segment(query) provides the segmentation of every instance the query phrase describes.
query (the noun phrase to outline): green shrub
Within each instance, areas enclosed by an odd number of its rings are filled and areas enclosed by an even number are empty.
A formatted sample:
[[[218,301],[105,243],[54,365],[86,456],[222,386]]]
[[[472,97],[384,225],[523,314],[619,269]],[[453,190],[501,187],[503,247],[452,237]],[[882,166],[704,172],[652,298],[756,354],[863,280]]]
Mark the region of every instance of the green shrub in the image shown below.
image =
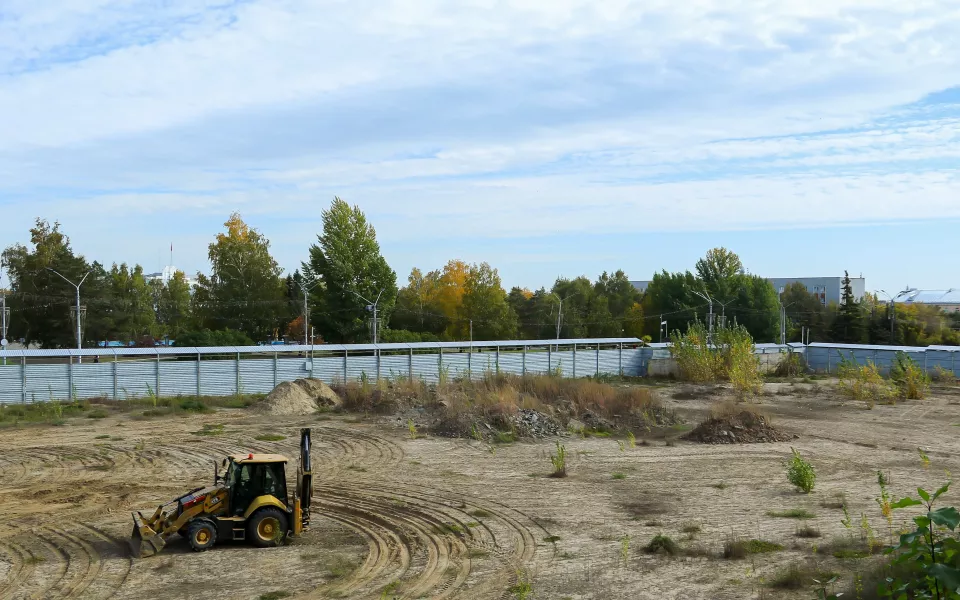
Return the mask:
[[[86,414],[87,418],[96,419],[101,419],[105,418],[109,415],[105,410],[101,409],[95,409]]]
[[[816,476],[813,466],[808,462],[804,460],[796,449],[791,448],[792,455],[787,465],[787,475],[788,481],[796,487],[800,492],[809,493],[814,489]]]
[[[689,325],[685,335],[675,331],[671,336],[671,354],[676,359],[681,380],[699,383],[705,383],[728,379],[739,396],[756,395],[762,388],[759,359],[756,355],[754,341],[745,327],[741,326],[725,327],[715,330],[712,348],[708,343],[708,332],[705,326],[698,321]]]
[[[566,451],[565,446],[558,441],[556,444],[557,452],[550,457],[554,470],[550,477],[559,478],[563,478],[567,476],[566,465]]]
[[[930,384],[930,379],[923,369],[911,358],[903,352],[898,352],[895,360],[891,367],[890,377],[897,389],[899,397],[905,399],[921,399],[925,397]]]
[[[204,413],[211,412],[211,410],[200,398],[184,398],[179,401],[178,406],[181,410],[191,412]]]
[[[816,515],[804,509],[791,509],[783,511],[771,511],[767,512],[767,516],[779,518],[806,519],[811,519],[816,517]]]
[[[895,397],[895,389],[882,376],[874,363],[870,360],[864,365],[860,365],[853,361],[845,358],[841,355],[841,363],[838,370],[839,380],[838,390],[845,396],[856,401],[865,401],[870,409],[878,402],[889,402]]]
[[[670,537],[662,535],[657,535],[645,546],[644,550],[649,553],[654,554],[660,553],[672,556],[676,555],[680,553],[680,548]]]

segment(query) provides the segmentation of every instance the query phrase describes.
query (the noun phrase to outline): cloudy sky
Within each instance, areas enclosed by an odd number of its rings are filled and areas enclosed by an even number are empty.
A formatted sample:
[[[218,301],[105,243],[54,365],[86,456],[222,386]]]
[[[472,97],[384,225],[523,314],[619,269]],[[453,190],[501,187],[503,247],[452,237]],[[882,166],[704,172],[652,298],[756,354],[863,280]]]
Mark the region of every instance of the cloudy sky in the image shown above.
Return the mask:
[[[139,262],[151,271],[168,262],[172,242],[177,266],[191,272],[207,269],[206,246],[233,210],[271,238],[276,259],[291,271],[303,260],[319,229],[319,216],[335,194],[361,207],[376,226],[385,256],[403,281],[412,266],[434,268],[455,257],[499,266],[506,285],[548,286],[555,278],[623,268],[634,279],[647,279],[655,269],[688,269],[708,248],[722,244],[738,252],[751,272],[770,276],[865,275],[869,289],[960,286],[960,35],[960,4],[951,1],[793,0],[470,0],[165,0],[1,0],[0,5],[0,246],[25,241],[36,216],[60,221],[79,252],[102,262]]]

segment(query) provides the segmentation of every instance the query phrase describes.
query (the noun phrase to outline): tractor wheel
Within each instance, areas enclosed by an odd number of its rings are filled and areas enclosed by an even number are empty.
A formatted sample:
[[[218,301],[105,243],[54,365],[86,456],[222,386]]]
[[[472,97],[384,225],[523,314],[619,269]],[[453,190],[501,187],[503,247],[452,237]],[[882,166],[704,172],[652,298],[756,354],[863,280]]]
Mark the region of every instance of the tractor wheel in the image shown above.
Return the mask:
[[[266,508],[258,511],[249,519],[247,527],[247,537],[256,547],[275,547],[281,544],[287,532],[287,515],[275,508]]]
[[[215,524],[208,519],[199,518],[194,520],[187,524],[186,529],[186,535],[188,542],[193,550],[199,552],[204,551],[210,548],[216,543],[217,537],[217,528]]]

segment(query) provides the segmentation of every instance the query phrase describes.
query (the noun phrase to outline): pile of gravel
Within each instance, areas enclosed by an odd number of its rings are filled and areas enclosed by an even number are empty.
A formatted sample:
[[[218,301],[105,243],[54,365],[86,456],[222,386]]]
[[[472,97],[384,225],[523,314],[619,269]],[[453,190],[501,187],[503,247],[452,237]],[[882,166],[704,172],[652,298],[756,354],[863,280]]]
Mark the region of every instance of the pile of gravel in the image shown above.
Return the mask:
[[[791,440],[797,437],[786,433],[775,427],[763,416],[751,411],[745,410],[718,418],[711,418],[701,423],[683,438],[696,442],[712,444],[757,443],[779,442]]]

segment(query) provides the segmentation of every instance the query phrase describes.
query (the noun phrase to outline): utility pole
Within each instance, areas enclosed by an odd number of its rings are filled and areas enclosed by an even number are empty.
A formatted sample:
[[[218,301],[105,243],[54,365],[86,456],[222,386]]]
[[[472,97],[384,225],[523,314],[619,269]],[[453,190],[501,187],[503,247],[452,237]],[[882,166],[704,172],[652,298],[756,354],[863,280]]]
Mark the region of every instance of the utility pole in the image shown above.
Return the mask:
[[[304,298],[303,302],[304,320],[304,345],[310,345],[314,339],[312,333],[309,327],[309,313],[308,300],[309,292],[321,282],[316,281],[308,287],[306,287],[299,281],[294,280],[301,290]],[[310,332],[311,334],[308,342],[308,332]]]
[[[551,292],[550,296],[552,295],[558,298],[559,302],[558,314],[557,318],[556,327],[556,339],[560,339],[561,326],[562,318],[562,303],[565,298],[561,298],[558,294]]]
[[[59,276],[76,289],[76,334],[77,348],[78,350],[82,349],[81,317],[80,298],[80,288],[92,271],[88,271],[77,285],[63,275],[52,268],[47,269]]]
[[[378,294],[376,300],[372,302],[355,291],[350,290],[352,293],[362,300],[368,303],[366,307],[367,311],[372,311],[373,315],[373,324],[372,339],[375,346],[378,342],[378,305],[384,290],[382,289]]]
[[[661,313],[660,318],[660,343],[663,343],[663,340],[667,333],[667,321],[663,319],[663,315]]]
[[[6,291],[0,286],[0,315],[2,315],[2,322],[0,322],[0,344],[0,350],[3,354],[3,365],[6,366],[6,347],[8,343],[7,336],[7,330],[8,310],[6,306]],[[0,261],[0,275],[2,275],[3,263]]]
[[[691,292],[707,301],[709,306],[708,327],[708,346],[712,346],[713,342],[714,320],[713,305],[713,301],[708,293],[704,294],[696,290],[690,289]]]

